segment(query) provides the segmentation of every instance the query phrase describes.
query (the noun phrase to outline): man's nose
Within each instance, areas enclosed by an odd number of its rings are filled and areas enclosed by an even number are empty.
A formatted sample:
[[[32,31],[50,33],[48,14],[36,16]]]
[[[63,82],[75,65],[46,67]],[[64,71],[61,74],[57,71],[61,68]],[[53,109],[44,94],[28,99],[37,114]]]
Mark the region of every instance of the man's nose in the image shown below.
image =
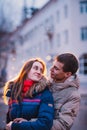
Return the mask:
[[[53,67],[52,68],[51,66],[50,71],[53,71]]]

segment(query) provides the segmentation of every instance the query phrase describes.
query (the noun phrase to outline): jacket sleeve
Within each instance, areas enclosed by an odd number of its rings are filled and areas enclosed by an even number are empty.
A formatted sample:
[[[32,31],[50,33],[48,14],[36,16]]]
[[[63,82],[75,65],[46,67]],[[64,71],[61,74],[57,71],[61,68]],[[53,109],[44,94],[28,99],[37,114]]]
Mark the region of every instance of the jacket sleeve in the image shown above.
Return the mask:
[[[68,98],[67,102],[62,105],[60,111],[59,109],[58,114],[56,110],[56,113],[57,117],[58,118],[54,119],[52,129],[50,130],[65,130],[70,129],[73,124],[75,117],[76,117],[79,110],[80,101],[80,97],[79,93],[76,92],[72,93],[73,94],[69,97],[71,98]]]
[[[25,129],[28,130],[50,130],[53,124],[54,112],[53,102],[53,98],[50,92],[49,91],[43,94],[42,95],[42,99],[39,110],[38,116],[36,120],[34,121],[30,121],[19,123],[12,123],[12,127],[11,125],[12,130],[22,130],[20,129],[25,130]]]

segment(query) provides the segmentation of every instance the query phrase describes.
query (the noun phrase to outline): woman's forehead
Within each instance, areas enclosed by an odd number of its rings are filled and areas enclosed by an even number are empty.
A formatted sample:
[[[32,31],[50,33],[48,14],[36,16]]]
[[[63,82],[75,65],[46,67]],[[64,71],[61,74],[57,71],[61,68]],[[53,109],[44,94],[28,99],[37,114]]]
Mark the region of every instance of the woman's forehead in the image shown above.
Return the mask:
[[[37,61],[35,62],[34,62],[32,67],[37,66],[43,69],[43,65],[39,62]]]

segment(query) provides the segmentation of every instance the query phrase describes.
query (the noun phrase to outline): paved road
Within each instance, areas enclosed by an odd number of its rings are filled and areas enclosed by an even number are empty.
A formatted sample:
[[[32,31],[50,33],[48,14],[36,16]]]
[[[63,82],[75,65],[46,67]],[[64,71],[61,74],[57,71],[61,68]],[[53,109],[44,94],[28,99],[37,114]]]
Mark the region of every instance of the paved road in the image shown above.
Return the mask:
[[[5,126],[6,119],[5,121],[6,117],[7,107],[8,106],[3,103],[2,95],[0,93],[0,130],[4,130],[3,129]]]
[[[87,93],[86,95],[82,95],[81,98],[80,109],[78,115],[75,120],[73,127],[72,126],[71,130],[87,130]],[[86,90],[86,92],[87,92],[87,91]]]

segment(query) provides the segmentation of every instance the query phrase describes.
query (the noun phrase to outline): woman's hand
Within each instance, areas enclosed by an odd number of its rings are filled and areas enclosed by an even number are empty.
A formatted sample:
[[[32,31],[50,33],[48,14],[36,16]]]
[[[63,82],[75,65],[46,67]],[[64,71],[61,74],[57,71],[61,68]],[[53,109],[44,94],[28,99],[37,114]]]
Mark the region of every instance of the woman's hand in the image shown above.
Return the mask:
[[[11,126],[13,122],[11,121],[7,124],[6,125],[6,130],[11,130]]]
[[[26,119],[22,118],[16,118],[16,120],[15,118],[13,122],[18,123],[20,123],[24,121],[28,121]]]

